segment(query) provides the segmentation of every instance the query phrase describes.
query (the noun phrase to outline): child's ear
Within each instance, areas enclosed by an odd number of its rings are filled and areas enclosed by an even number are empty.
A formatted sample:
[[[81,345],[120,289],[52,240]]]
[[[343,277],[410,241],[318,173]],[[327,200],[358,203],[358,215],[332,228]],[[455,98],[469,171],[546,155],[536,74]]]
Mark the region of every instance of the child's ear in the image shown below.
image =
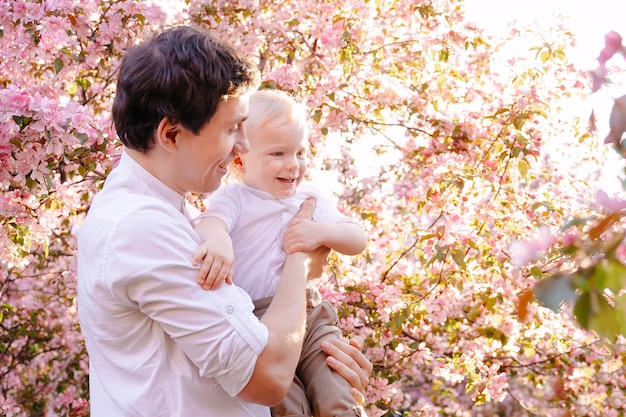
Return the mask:
[[[245,171],[243,159],[242,159],[240,154],[237,154],[234,159],[231,163],[233,168],[239,173],[243,173]]]

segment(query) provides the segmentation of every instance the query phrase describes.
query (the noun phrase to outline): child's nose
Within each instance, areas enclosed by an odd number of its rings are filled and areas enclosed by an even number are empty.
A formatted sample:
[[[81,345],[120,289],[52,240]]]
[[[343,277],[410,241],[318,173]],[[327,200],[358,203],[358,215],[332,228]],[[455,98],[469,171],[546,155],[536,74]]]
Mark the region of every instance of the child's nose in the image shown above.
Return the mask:
[[[299,167],[299,162],[295,156],[287,159],[287,168],[290,169],[298,169]]]

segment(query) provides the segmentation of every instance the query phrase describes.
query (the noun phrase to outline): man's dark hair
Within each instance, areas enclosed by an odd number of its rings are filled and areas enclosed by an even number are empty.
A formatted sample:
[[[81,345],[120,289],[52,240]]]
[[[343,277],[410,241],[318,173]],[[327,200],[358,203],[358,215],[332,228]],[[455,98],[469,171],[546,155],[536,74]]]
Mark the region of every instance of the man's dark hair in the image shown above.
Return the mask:
[[[117,90],[112,109],[113,120],[119,139],[129,148],[144,152],[149,150],[154,144],[154,132],[162,119],[167,118],[173,122],[180,122],[182,126],[196,134],[214,115],[218,106],[224,99],[242,95],[258,86],[260,76],[257,68],[248,58],[230,44],[205,31],[186,26],[182,26],[165,30],[149,41],[128,50],[122,59],[117,84]]]

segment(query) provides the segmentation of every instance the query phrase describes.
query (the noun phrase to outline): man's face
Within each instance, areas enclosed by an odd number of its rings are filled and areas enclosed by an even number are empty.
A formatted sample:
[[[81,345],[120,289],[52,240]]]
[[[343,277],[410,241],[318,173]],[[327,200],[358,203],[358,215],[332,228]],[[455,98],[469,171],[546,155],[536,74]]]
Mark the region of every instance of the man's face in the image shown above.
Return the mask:
[[[179,174],[177,180],[178,191],[185,192],[208,193],[215,191],[220,185],[222,177],[226,174],[228,166],[237,153],[244,153],[248,151],[249,145],[243,126],[243,121],[248,117],[249,99],[249,94],[241,97],[231,98],[221,103],[212,119],[203,126],[197,135],[183,127],[177,137],[178,144],[176,157]]]

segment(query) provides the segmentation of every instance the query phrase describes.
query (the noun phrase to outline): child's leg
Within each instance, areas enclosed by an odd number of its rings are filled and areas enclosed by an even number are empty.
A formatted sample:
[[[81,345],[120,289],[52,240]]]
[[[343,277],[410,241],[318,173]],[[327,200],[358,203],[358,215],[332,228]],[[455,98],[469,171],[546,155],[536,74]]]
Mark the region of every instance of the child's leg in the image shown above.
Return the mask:
[[[253,312],[258,319],[261,319],[265,313],[271,303],[272,299],[272,297],[269,297],[257,300],[253,300],[253,301],[255,308]]]
[[[315,417],[333,417],[338,416],[345,417],[352,416],[367,417],[363,408],[357,404],[350,392],[350,386],[346,380],[327,366],[326,361],[327,356],[320,348],[321,341],[331,338],[341,339],[341,330],[337,326],[337,316],[335,310],[331,304],[325,301],[307,311],[307,331],[297,373],[304,386]]]

